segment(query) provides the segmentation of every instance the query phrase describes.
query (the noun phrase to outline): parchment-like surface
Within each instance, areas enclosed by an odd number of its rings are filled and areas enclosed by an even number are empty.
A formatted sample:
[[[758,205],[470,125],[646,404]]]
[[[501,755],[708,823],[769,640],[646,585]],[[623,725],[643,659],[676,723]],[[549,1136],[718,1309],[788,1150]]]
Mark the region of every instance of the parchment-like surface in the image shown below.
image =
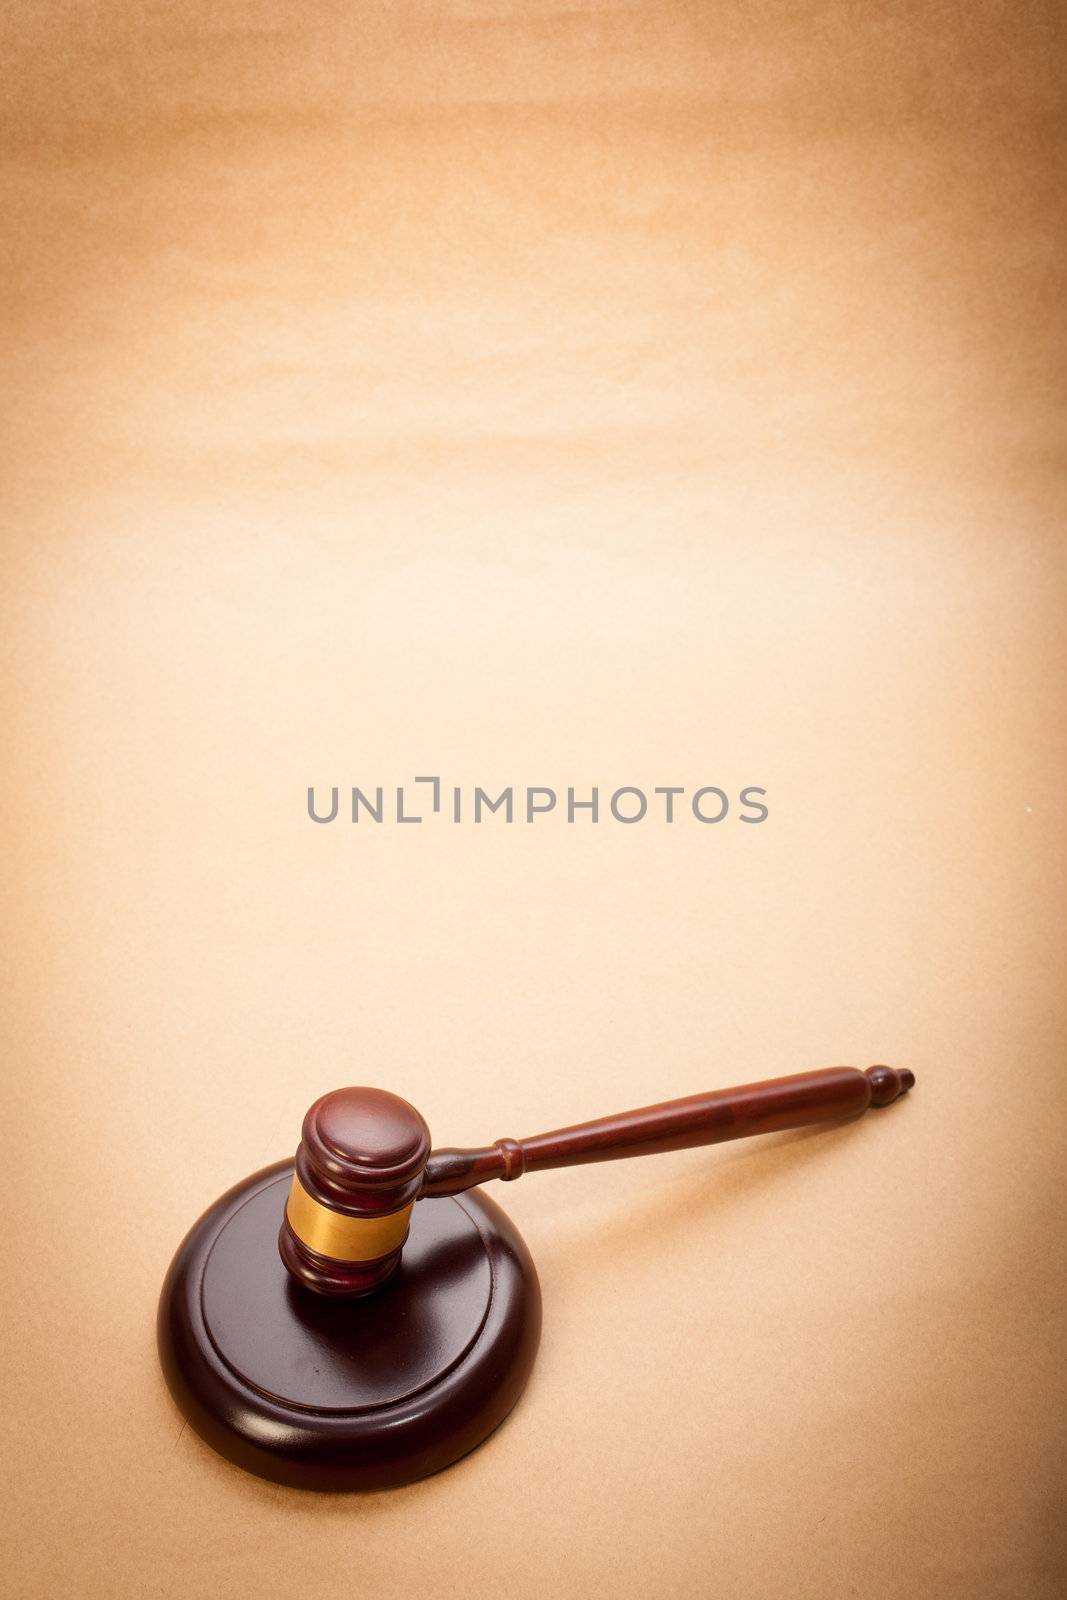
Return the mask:
[[[654,1596],[787,1600],[1043,1600],[1062,1593],[1064,684],[1062,235],[1054,168],[1062,69],[1053,4],[678,5],[114,3],[13,6],[5,15],[5,786],[7,983],[2,1246],[5,1595],[36,1597]],[[395,1495],[328,1500],[277,1489],[232,1470],[183,1428],[155,1365],[154,1302],[173,1248],[196,1215],[238,1176],[292,1151],[309,1100],[344,1081],[381,1083],[410,1097],[446,1145],[523,1134],[673,1095],[823,1064],[911,1065],[919,1084],[906,1102],[847,1129],[531,1178],[502,1192],[542,1271],[546,1335],[530,1390],[508,1425],[462,1467]],[[314,826],[305,786],[393,785],[430,772],[465,786],[766,786],[767,824],[522,825]]]

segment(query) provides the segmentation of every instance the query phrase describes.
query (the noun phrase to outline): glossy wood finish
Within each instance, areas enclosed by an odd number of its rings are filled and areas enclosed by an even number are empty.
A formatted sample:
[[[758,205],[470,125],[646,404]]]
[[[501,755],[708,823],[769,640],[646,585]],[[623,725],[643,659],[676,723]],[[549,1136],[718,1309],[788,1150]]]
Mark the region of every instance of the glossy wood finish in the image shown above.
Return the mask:
[[[411,1105],[381,1090],[347,1089],[324,1096],[308,1111],[294,1170],[316,1204],[341,1217],[380,1222],[415,1200],[406,1245],[377,1260],[356,1262],[316,1255],[293,1231],[285,1214],[295,1164],[281,1162],[236,1185],[199,1220],[180,1247],[163,1287],[158,1318],[159,1355],[172,1393],[192,1426],[223,1455],[250,1471],[285,1484],[331,1490],[382,1488],[409,1482],[445,1467],[475,1447],[512,1409],[527,1382],[539,1341],[541,1308],[536,1272],[518,1232],[490,1199],[476,1194],[455,1195],[493,1178],[513,1179],[528,1171],[656,1153],[861,1115],[870,1105],[887,1105],[913,1085],[913,1074],[881,1066],[862,1071],[840,1067],[680,1099],[518,1141],[505,1138],[486,1148],[431,1151],[427,1126]],[[360,1226],[332,1237],[368,1236]]]
[[[158,1314],[158,1348],[168,1384],[185,1417],[206,1441],[235,1464],[279,1483],[324,1490],[385,1488],[421,1478],[450,1464],[478,1445],[512,1409],[526,1384],[540,1339],[541,1303],[536,1271],[520,1236],[499,1207],[482,1195],[431,1201],[416,1207],[400,1270],[371,1298],[341,1301],[309,1293],[288,1274],[275,1245],[294,1166],[285,1161],[263,1170],[229,1191],[201,1217],[178,1250],[163,1287]]]
[[[487,1147],[471,1149],[448,1148],[433,1151],[428,1158],[421,1192],[423,1196],[453,1195],[494,1179],[512,1181],[527,1172],[666,1152],[861,1115],[868,1107],[888,1105],[915,1084],[912,1072],[879,1065],[863,1071],[845,1065],[677,1099],[520,1140],[502,1139]]]
[[[430,1147],[430,1132],[418,1111],[401,1097],[371,1086],[337,1090],[320,1097],[307,1111],[295,1163],[301,1185],[315,1202],[341,1215],[370,1221],[398,1211],[417,1197]],[[399,1265],[404,1239],[384,1254],[355,1262],[329,1257],[314,1249],[294,1228],[287,1212],[279,1228],[278,1247],[288,1271],[306,1286],[325,1296],[350,1297],[368,1294],[386,1282]]]

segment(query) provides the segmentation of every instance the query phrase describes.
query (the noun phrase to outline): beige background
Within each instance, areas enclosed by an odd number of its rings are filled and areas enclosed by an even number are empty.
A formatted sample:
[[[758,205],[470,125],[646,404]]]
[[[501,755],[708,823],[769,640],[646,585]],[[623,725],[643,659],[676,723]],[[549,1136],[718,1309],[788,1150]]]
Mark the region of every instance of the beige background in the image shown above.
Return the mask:
[[[14,1596],[558,1595],[1039,1598],[1062,1588],[1063,1240],[1063,290],[1054,161],[1061,65],[1052,4],[186,4],[22,3],[6,12],[6,786],[8,982],[4,1102],[4,1594]],[[675,1094],[828,1063],[910,1064],[920,1080],[908,1102],[845,1130],[531,1179],[502,1192],[542,1271],[547,1328],[532,1386],[511,1421],[468,1463],[390,1496],[317,1500],[242,1476],[183,1429],[155,1366],[154,1299],[174,1246],[198,1212],[237,1177],[292,1150],[308,1100],[343,1081],[379,1082],[411,1097],[445,1144],[524,1133]],[[305,785],[398,783],[423,771],[463,784],[764,784],[773,810],[766,826],[312,827]]]

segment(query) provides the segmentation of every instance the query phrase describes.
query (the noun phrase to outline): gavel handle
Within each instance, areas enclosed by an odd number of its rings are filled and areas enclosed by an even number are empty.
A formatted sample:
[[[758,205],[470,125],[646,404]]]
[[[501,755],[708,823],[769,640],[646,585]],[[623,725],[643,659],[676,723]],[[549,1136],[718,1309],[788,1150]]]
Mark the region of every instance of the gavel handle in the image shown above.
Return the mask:
[[[519,1140],[502,1139],[483,1149],[446,1148],[430,1152],[419,1198],[449,1196],[494,1179],[513,1180],[527,1172],[678,1150],[828,1121],[856,1118],[870,1106],[887,1106],[915,1082],[912,1072],[879,1065],[863,1071],[846,1065],[683,1098]]]

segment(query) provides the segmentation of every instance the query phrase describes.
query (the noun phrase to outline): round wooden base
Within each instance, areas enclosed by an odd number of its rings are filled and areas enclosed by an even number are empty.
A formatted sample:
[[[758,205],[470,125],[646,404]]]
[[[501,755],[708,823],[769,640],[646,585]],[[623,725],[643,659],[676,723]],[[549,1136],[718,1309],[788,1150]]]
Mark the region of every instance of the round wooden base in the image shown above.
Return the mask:
[[[536,1354],[542,1317],[536,1271],[520,1235],[502,1210],[479,1192],[417,1203],[399,1270],[381,1290],[361,1300],[331,1300],[313,1294],[289,1277],[278,1254],[278,1234],[294,1167],[287,1161],[265,1169],[231,1189],[197,1221],[177,1252],[163,1287],[157,1320],[160,1358],[171,1392],[192,1427],[219,1452],[248,1471],[287,1485],[320,1490],[356,1490],[392,1487],[427,1476],[470,1452],[506,1417],[523,1391]]]

